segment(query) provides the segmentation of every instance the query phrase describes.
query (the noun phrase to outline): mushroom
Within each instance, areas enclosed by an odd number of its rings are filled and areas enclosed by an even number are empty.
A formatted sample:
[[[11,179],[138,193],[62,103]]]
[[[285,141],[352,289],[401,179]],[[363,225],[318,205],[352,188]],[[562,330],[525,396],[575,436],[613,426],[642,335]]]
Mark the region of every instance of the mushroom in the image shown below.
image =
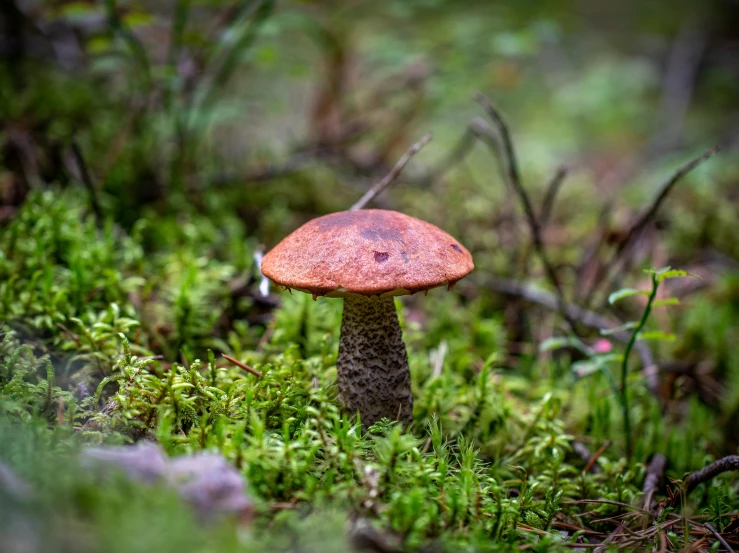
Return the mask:
[[[471,255],[458,241],[434,225],[395,211],[383,210],[357,210],[334,213],[311,220],[289,235],[263,257],[261,268],[264,275],[286,289],[296,289],[317,296],[342,297],[344,301],[337,366],[337,376],[340,399],[346,409],[353,413],[358,411],[365,428],[384,417],[408,424],[412,421],[413,402],[407,354],[396,312],[394,296],[407,295],[444,285],[451,287],[474,269]]]

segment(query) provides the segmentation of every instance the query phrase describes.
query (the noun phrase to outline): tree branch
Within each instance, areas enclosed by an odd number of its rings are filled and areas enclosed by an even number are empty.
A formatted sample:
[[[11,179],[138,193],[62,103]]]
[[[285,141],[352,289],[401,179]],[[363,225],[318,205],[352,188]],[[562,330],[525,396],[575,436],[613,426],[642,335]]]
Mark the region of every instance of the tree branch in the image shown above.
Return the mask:
[[[431,133],[429,133],[411,147],[400,159],[388,174],[363,195],[355,204],[351,206],[350,211],[359,210],[365,207],[371,201],[380,194],[392,184],[413,156],[432,139]]]
[[[643,488],[643,493],[644,503],[643,507],[645,511],[650,511],[651,502],[654,495],[658,490],[660,481],[661,481],[664,475],[667,459],[663,454],[657,453],[652,458],[648,466]]]
[[[550,310],[559,312],[584,326],[598,330],[611,330],[617,325],[609,319],[599,314],[571,303],[562,303],[556,295],[530,284],[522,284],[510,279],[492,278],[485,281],[488,288],[501,293],[521,298],[529,302],[537,304]],[[659,388],[658,369],[650,349],[645,342],[636,342],[634,348],[640,357],[642,364],[642,373],[646,379],[648,388],[655,397],[659,397]],[[609,336],[623,343],[627,343],[630,338],[630,333],[625,331],[615,333]],[[560,310],[566,309],[566,313]]]
[[[606,278],[618,262],[624,252],[641,233],[650,221],[652,221],[658,210],[677,182],[698,165],[720,151],[720,146],[714,146],[699,156],[684,164],[664,183],[650,204],[642,213],[626,234],[617,244],[614,252],[609,261],[600,266],[597,271],[593,283],[585,297],[585,305],[589,305],[592,298],[598,288],[606,282],[613,282]]]
[[[551,216],[555,199],[558,192],[568,173],[568,169],[563,166],[558,168],[558,169],[548,184],[546,193],[542,205],[539,219],[540,229],[543,230],[547,225]]]
[[[542,262],[548,277],[558,293],[559,301],[562,313],[570,326],[574,330],[576,326],[565,307],[564,291],[558,276],[546,253],[539,224],[530,199],[522,183],[514,148],[508,127],[498,110],[493,106],[489,99],[477,91],[474,98],[479,102],[498,130],[502,144],[502,154],[505,160],[506,172],[508,182],[520,199],[532,236],[533,245]]]
[[[690,493],[700,484],[712,479],[722,473],[732,471],[739,471],[739,455],[730,455],[714,462],[701,469],[690,474],[685,481],[685,488],[686,494]]]

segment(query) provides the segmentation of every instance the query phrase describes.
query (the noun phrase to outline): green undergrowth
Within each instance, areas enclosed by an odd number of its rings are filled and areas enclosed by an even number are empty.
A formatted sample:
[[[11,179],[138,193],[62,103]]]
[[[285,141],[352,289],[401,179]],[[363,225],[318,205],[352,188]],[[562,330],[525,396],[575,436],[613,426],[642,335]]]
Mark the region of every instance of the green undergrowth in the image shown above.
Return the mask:
[[[404,550],[517,550],[523,545],[539,551],[570,550],[566,543],[588,538],[577,527],[607,534],[614,528],[605,520],[640,502],[646,461],[653,452],[667,452],[671,463],[668,473],[676,480],[711,459],[697,451],[711,451],[722,442],[704,405],[690,402],[683,420],[665,420],[636,371],[629,374],[630,420],[635,429],[632,460],[627,462],[618,402],[602,371],[582,378],[544,362],[529,375],[509,369],[501,322],[481,297],[464,303],[454,295],[435,291],[402,312],[413,377],[416,421],[409,430],[385,420],[362,432],[360,422],[339,410],[335,366],[341,301],[284,294],[274,312],[259,303],[253,256],[257,244],[247,239],[242,225],[224,215],[217,226],[206,215],[187,211],[173,215],[144,214],[129,232],[86,215],[84,194],[72,190],[33,194],[0,234],[0,459],[38,491],[20,508],[5,500],[0,506],[35,527],[47,551],[182,551],[347,550],[347,526],[364,519]],[[131,442],[156,439],[171,456],[204,450],[220,452],[242,472],[258,508],[254,522],[237,527],[230,521],[201,529],[171,492],[119,482],[99,487],[74,464],[77,451],[88,444]],[[704,512],[720,523],[739,499],[729,474],[697,489],[684,509],[687,514]],[[598,472],[585,472],[586,460],[573,452],[575,439],[594,450],[613,442],[595,462]],[[220,353],[233,355],[260,373],[261,377],[225,362]],[[685,447],[686,436],[696,440],[700,447]],[[427,320],[417,323],[419,309]]]

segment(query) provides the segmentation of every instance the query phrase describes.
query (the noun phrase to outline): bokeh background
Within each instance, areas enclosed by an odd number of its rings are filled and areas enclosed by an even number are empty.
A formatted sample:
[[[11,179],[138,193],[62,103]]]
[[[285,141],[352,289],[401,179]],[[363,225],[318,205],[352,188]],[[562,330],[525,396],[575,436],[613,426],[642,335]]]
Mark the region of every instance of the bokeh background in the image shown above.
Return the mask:
[[[635,388],[644,405],[640,421],[662,417],[677,427],[649,438],[670,442],[678,459],[688,431],[698,452],[733,453],[739,442],[739,358],[735,353],[739,315],[739,162],[739,4],[735,1],[546,1],[490,2],[457,0],[299,2],[192,0],[164,2],[5,0],[0,8],[0,224],[8,230],[2,272],[4,301],[0,316],[50,348],[61,367],[59,381],[68,388],[82,383],[80,361],[58,351],[78,348],[67,329],[71,316],[90,321],[113,301],[143,325],[133,341],[150,353],[176,360],[181,352],[202,358],[206,349],[245,354],[274,336],[311,348],[310,332],[335,334],[340,305],[312,304],[275,292],[261,297],[255,256],[311,217],[347,208],[386,173],[411,145],[429,131],[434,139],[413,158],[392,189],[373,203],[429,220],[459,238],[474,254],[477,270],[451,293],[408,298],[403,316],[412,349],[419,353],[414,375],[430,371],[443,349],[461,373],[477,371],[494,356],[496,367],[534,397],[545,387],[576,391],[572,360],[583,360],[575,348],[553,353],[538,348],[549,337],[578,335],[590,346],[602,338],[590,325],[567,326],[551,302],[555,290],[533,248],[525,215],[488,140],[495,129],[472,94],[483,92],[503,114],[513,137],[523,182],[537,214],[544,218],[543,240],[567,301],[606,317],[614,326],[638,316],[644,306],[638,298],[612,308],[607,295],[622,286],[648,286],[643,269],[670,265],[700,275],[701,281],[668,283],[663,294],[679,296],[683,306],[654,314],[654,328],[675,335],[653,346],[660,386]],[[677,168],[717,144],[722,151],[683,177],[612,268],[607,263],[639,217]],[[568,404],[577,429],[607,436],[611,427],[586,408],[591,387]],[[527,300],[520,287],[532,283],[545,293],[549,308]],[[306,320],[275,323],[275,308],[308,313]],[[64,289],[55,315],[34,300]],[[568,173],[561,182],[552,180],[563,167]],[[41,214],[57,222],[49,231]],[[619,420],[614,408],[602,420]]]
[[[406,550],[549,549],[576,531],[603,541],[642,500],[645,469],[655,454],[664,454],[670,483],[739,448],[739,6],[736,0],[297,1],[255,0],[1,0],[0,5],[0,460],[0,544],[21,551],[345,550],[348,522],[361,515],[380,545],[388,535]],[[408,434],[387,424],[362,437],[340,413],[334,374],[342,302],[274,290],[261,294],[260,255],[301,224],[319,215],[349,208],[428,132],[433,136],[372,206],[399,210],[444,228],[472,252],[477,269],[449,292],[441,288],[398,301],[412,373],[416,423]],[[156,440],[170,456],[217,451],[246,478],[256,518],[226,529],[199,526],[173,493],[129,484],[96,485],[76,461],[79,449],[95,444]],[[680,512],[689,517],[676,524],[665,488],[655,489],[664,513],[650,525],[634,517],[621,540],[657,549],[657,534],[675,548],[715,540],[698,521],[710,521],[737,547],[739,491],[734,472],[698,488]],[[632,429],[625,429],[617,375],[629,332],[645,310],[646,297],[635,294],[611,305],[609,295],[622,288],[650,289],[649,269],[669,266],[701,277],[664,280],[655,299],[668,305],[654,309],[624,373]],[[506,120],[530,209],[513,185],[502,135],[476,91],[488,98]],[[259,379],[220,356],[225,353],[261,371]],[[541,229],[541,245],[533,241],[531,215]],[[14,473],[35,492],[12,486]],[[577,504],[583,498],[607,501],[604,505]]]

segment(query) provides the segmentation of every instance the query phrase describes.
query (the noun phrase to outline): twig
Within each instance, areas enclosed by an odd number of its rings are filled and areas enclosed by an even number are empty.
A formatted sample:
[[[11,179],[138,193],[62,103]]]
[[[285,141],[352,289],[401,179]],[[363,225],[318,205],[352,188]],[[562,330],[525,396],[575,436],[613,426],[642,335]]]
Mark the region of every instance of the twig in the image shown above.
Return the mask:
[[[592,453],[586,445],[579,441],[573,441],[572,446],[573,450],[587,465],[592,457]],[[595,466],[596,470],[600,467]],[[583,472],[588,472],[584,470]],[[594,473],[597,471],[593,471]]]
[[[558,168],[558,169],[548,184],[546,193],[543,201],[539,218],[540,229],[543,230],[548,224],[552,211],[555,199],[558,192],[568,173],[568,169],[563,166]]]
[[[432,181],[439,179],[449,170],[456,165],[464,161],[469,154],[473,149],[477,143],[477,134],[470,123],[465,130],[449,153],[443,158],[441,162],[430,170],[425,180]]]
[[[623,523],[613,530],[604,541],[595,548],[595,553],[599,553],[605,550],[610,542],[622,531],[627,528],[626,527],[625,523]]]
[[[544,200],[543,199],[541,210],[539,216],[539,231],[542,235],[550,219],[554,203],[556,196],[567,174],[567,168],[563,167],[559,167],[548,184]],[[528,247],[522,256],[523,276],[525,277],[529,276],[527,270],[529,265],[530,251],[530,247]]]
[[[653,456],[649,464],[643,486],[644,508],[646,511],[650,511],[652,499],[657,490],[658,490],[659,484],[663,477],[667,459],[664,454],[658,453]]]
[[[469,129],[474,136],[481,142],[487,146],[492,154],[501,173],[502,181],[511,193],[506,195],[502,208],[502,212],[512,214],[516,209],[507,205],[512,199],[515,203],[516,194],[511,188],[506,170],[506,164],[504,160],[500,140],[495,131],[485,120],[479,117],[475,117],[469,125]],[[508,265],[512,267],[518,266],[518,248],[510,248]],[[511,224],[511,235],[513,242],[517,244],[521,243],[518,232],[519,226],[515,224]],[[513,216],[508,214],[508,218],[513,222]]]
[[[707,481],[724,472],[733,471],[739,471],[739,455],[730,455],[714,462],[701,469],[690,474],[685,481],[685,493],[688,494],[692,491],[699,485]]]
[[[82,347],[82,343],[78,335],[72,332],[71,330],[61,323],[56,322],[56,326],[60,329],[75,342],[78,347]]]
[[[493,277],[485,281],[488,287],[498,292],[517,297],[557,312],[561,307],[555,295],[532,284],[523,284],[511,279]],[[570,317],[587,327],[599,330],[605,330],[614,328],[614,323],[607,318],[592,311],[587,310],[568,302],[564,307]]]
[[[588,305],[599,286],[613,279],[605,279],[619,261],[624,252],[641,233],[650,221],[652,221],[658,210],[677,182],[698,165],[720,151],[720,147],[717,145],[681,166],[662,186],[650,204],[642,213],[626,234],[618,243],[610,260],[599,267],[592,284],[585,297],[585,305]]]
[[[235,365],[256,376],[262,378],[262,373],[254,369],[248,365],[240,361],[239,361],[232,357],[225,354],[222,354],[223,357],[230,362]]]
[[[71,147],[80,175],[81,179],[85,186],[89,191],[92,209],[98,223],[100,225],[103,221],[103,214],[98,195],[97,189],[91,175],[87,164],[85,161],[77,140],[73,139],[71,143]]]
[[[565,501],[560,504],[565,505],[595,504],[607,505],[611,505],[620,507],[644,514],[647,514],[647,512],[640,508],[627,503],[609,500],[589,499],[580,499],[576,500],[571,500]]]
[[[567,314],[573,321],[577,321],[584,326],[598,330],[609,330],[614,328],[614,323],[608,318],[574,304],[570,303],[561,304],[554,294],[530,284],[522,284],[510,279],[490,278],[484,282],[489,288],[498,292],[521,298],[551,310],[561,312],[564,308]],[[658,368],[655,363],[651,351],[645,342],[639,341],[634,344],[634,348],[640,356],[643,368],[642,372],[646,379],[648,387],[655,397],[659,397],[659,389]],[[612,334],[611,337],[623,343],[628,343],[631,335],[627,332],[623,331]]]
[[[532,236],[533,245],[540,258],[549,279],[557,291],[560,305],[565,306],[564,292],[558,276],[546,253],[538,221],[530,199],[522,183],[514,148],[508,127],[501,115],[488,98],[478,91],[474,97],[481,105],[499,131],[502,144],[502,154],[506,161],[506,173],[509,184],[518,196],[521,202]],[[575,330],[575,321],[567,314],[567,310],[563,308],[561,311],[570,326]]]
[[[735,553],[733,549],[725,540],[716,530],[711,524],[706,523],[702,525],[709,530],[713,535],[720,543],[729,553]]]
[[[493,106],[489,99],[480,92],[475,92],[475,98],[481,105],[496,127],[500,135],[503,150],[502,153],[506,162],[505,169],[508,182],[514,189],[519,196],[532,229],[538,231],[538,224],[534,213],[532,204],[527,193],[522,184],[517,159],[508,127],[499,111]]]
[[[591,471],[594,473],[600,472],[600,468],[595,464],[598,460],[612,443],[610,440],[604,443],[590,458],[587,463],[584,469],[586,473]]]
[[[506,186],[511,187],[506,169],[506,164],[503,158],[503,154],[500,141],[494,130],[485,120],[480,117],[475,117],[470,123],[468,127],[472,135],[489,147],[494,156],[502,175],[502,179]]]
[[[622,251],[629,244],[634,237],[640,233],[643,229],[654,217],[659,208],[676,183],[689,172],[702,162],[710,158],[720,150],[719,146],[714,146],[696,158],[688,162],[678,169],[662,186],[652,202],[642,215],[632,227],[619,245]]]
[[[420,140],[411,147],[400,159],[388,174],[363,195],[355,204],[351,206],[350,211],[359,210],[363,208],[372,200],[390,186],[398,176],[409,161],[417,152],[431,140],[432,136],[429,132]]]

